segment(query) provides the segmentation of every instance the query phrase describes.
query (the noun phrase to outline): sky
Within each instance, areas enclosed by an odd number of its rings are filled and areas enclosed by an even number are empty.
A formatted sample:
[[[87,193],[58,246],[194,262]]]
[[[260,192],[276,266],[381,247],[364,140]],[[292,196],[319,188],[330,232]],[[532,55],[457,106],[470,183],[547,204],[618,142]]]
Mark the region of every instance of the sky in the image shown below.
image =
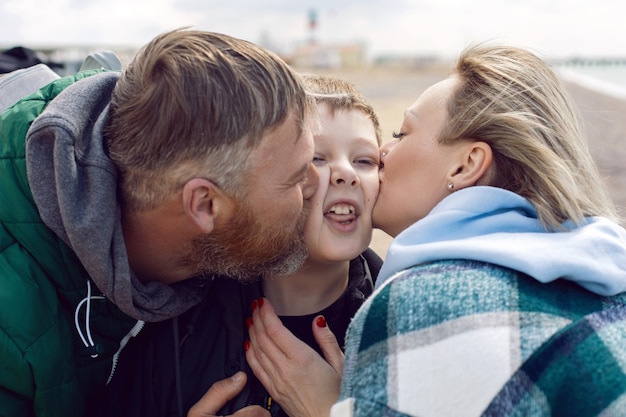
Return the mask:
[[[289,53],[294,47],[314,37],[319,42],[337,44],[358,42],[365,44],[368,56],[397,55],[453,57],[470,43],[491,40],[523,46],[547,58],[590,57],[626,57],[626,23],[622,0],[310,0],[0,0],[0,47],[24,46],[31,47],[79,45],[139,47],[161,32],[184,26],[225,33],[261,44],[281,53]],[[316,16],[316,29],[312,31],[309,24],[312,9]]]

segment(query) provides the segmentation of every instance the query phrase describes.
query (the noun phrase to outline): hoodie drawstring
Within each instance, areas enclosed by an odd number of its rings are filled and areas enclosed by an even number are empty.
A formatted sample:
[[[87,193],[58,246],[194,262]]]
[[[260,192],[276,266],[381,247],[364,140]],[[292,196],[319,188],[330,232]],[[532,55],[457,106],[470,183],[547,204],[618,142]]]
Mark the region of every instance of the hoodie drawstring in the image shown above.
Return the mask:
[[[87,352],[92,352],[90,356],[93,358],[98,358],[100,351],[100,346],[95,345],[91,335],[90,320],[91,300],[104,300],[105,296],[91,296],[91,285],[90,281],[87,281],[87,296],[79,302],[75,310],[75,326],[80,337],[85,347]],[[84,303],[87,303],[85,318],[85,326],[86,338],[81,329],[79,321],[79,313]]]
[[[85,347],[85,349],[93,359],[97,358],[102,351],[102,346],[94,343],[91,333],[90,322],[91,300],[105,300],[106,296],[92,296],[91,282],[87,280],[87,296],[79,302],[75,310],[75,325],[78,334]],[[118,359],[121,352],[131,338],[137,336],[142,329],[145,323],[144,321],[138,320],[130,331],[124,337],[120,342],[120,346],[116,353],[112,356],[112,363],[111,372],[106,384],[109,384],[114,374]],[[80,310],[86,302],[85,324],[84,322],[85,334],[83,334],[79,321]]]

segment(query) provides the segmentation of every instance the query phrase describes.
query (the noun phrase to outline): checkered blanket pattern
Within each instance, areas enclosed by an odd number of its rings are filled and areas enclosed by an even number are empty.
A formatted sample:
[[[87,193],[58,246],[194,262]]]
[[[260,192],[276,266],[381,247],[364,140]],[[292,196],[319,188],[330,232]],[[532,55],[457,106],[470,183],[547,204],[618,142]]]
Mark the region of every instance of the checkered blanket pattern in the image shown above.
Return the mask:
[[[350,325],[347,337],[344,376],[340,401],[333,409],[332,416],[514,416],[626,416],[626,296],[600,297],[562,279],[543,285],[532,278],[508,269],[473,261],[444,261],[414,267],[401,272],[366,301]]]

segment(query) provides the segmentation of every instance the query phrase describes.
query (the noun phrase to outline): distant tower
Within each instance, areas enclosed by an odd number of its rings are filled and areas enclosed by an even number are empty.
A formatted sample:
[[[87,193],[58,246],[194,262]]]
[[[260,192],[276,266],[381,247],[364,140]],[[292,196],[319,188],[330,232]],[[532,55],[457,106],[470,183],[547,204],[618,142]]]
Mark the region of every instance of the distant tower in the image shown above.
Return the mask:
[[[310,42],[312,44],[316,44],[316,40],[317,18],[317,12],[315,9],[311,9],[308,14],[309,20]]]

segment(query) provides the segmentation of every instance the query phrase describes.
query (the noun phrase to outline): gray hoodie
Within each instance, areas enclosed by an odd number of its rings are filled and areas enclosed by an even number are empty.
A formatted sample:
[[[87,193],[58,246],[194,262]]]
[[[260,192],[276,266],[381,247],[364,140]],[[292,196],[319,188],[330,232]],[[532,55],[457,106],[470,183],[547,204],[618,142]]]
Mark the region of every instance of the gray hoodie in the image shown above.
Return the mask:
[[[106,72],[85,78],[71,85],[56,97],[33,123],[27,135],[26,160],[29,184],[42,219],[75,253],[93,281],[104,295],[131,317],[146,321],[161,321],[180,314],[199,302],[205,281],[201,279],[191,279],[169,286],[156,281],[142,284],[130,270],[120,221],[120,207],[117,200],[117,170],[104,149],[102,132],[108,112],[111,93],[119,77],[118,72]]]

